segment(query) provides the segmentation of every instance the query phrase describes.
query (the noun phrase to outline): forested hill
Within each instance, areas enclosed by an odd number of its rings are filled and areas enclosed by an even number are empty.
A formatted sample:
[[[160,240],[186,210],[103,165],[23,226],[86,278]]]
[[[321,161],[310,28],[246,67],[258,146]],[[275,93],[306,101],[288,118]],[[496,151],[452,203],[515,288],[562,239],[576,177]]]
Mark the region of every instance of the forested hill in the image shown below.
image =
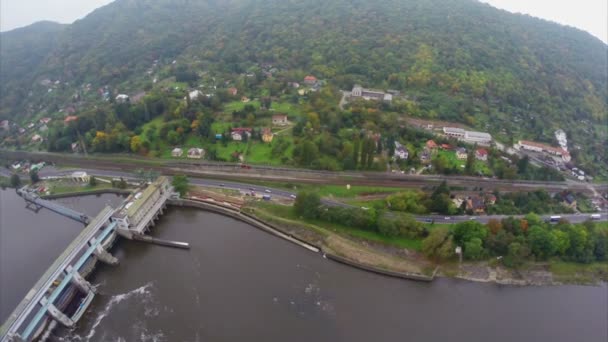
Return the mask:
[[[607,45],[585,32],[527,16],[512,14],[472,0],[224,0],[220,1],[160,0],[117,0],[69,26],[36,31],[31,28],[1,34],[1,117],[33,115],[47,107],[43,97],[36,95],[36,84],[42,79],[58,79],[72,86],[90,83],[94,86],[138,84],[154,59],[173,60],[207,71],[222,73],[241,73],[260,63],[271,63],[283,70],[313,74],[345,89],[357,82],[367,86],[400,90],[420,104],[408,114],[416,116],[428,116],[467,123],[472,126],[498,125],[508,131],[521,129],[530,139],[546,136],[550,129],[559,127],[569,130],[582,122],[592,125],[605,122],[608,102],[607,77]],[[606,133],[601,130],[590,132],[567,132],[574,135]]]

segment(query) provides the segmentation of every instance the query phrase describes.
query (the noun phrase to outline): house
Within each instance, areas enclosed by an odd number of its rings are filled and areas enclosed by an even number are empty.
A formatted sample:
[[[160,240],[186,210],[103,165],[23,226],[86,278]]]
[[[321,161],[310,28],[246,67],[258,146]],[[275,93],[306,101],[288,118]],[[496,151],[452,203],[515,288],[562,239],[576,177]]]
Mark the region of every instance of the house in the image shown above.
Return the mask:
[[[361,98],[367,100],[375,100],[391,102],[393,94],[385,93],[384,91],[371,89],[362,88],[362,86],[355,84],[351,92],[351,98]]]
[[[441,144],[441,149],[446,150],[452,150],[452,146],[448,144]]]
[[[268,143],[272,142],[274,136],[270,128],[263,128],[261,133],[262,137],[262,141]]]
[[[180,148],[174,148],[171,153],[173,157],[181,157],[183,154],[183,150]]]
[[[44,132],[48,130],[48,126],[46,124],[42,124],[39,128],[38,130],[41,132]]]
[[[396,141],[395,140],[395,145],[394,158],[396,159],[407,160],[409,156],[409,152],[408,151],[403,145]]]
[[[80,146],[79,142],[75,142],[71,144],[71,149],[73,153],[77,153],[80,152]]]
[[[288,118],[287,115],[283,114],[277,114],[272,116],[272,124],[276,126],[284,126],[289,124]]]
[[[36,135],[32,136],[31,141],[34,142],[40,142],[44,139],[38,134],[34,134]]]
[[[420,157],[420,161],[424,164],[426,164],[430,163],[431,159],[431,150],[425,147],[421,153],[419,159]]]
[[[200,159],[204,156],[205,152],[205,150],[201,148],[193,148],[195,147],[191,148],[188,151],[187,157],[193,159]]]
[[[466,199],[466,210],[469,211],[473,212],[475,214],[484,214],[485,212],[486,207],[484,201],[481,197],[475,196],[473,196]]]
[[[42,124],[48,124],[52,119],[48,117],[46,117],[41,119],[38,121]]]
[[[304,78],[304,83],[310,86],[311,86],[317,83],[317,78],[311,75],[309,75]]]
[[[231,132],[231,136],[233,140],[238,141],[242,141],[244,136],[246,135],[248,139],[249,137],[250,139],[252,130],[251,128],[233,128]]]
[[[300,84],[296,82],[289,82],[288,85],[289,87],[296,88],[296,89],[300,87]]]
[[[250,102],[250,99],[248,97],[244,96],[242,97],[241,98],[241,102],[246,103]]]
[[[202,92],[198,90],[193,90],[195,91],[190,91],[188,94],[190,100],[196,100],[198,97],[203,95],[203,93]]]
[[[115,99],[117,103],[119,103],[120,104],[129,102],[129,96],[125,94],[118,94]]]
[[[562,205],[574,209],[576,209],[577,205],[577,203],[576,199],[572,194],[568,193],[566,196],[562,195]]]
[[[483,161],[487,161],[488,155],[488,151],[485,149],[477,149],[475,155],[476,159],[479,160]]]
[[[435,140],[428,140],[426,143],[426,148],[430,150],[431,151],[435,150],[439,147],[438,146],[434,141]]]
[[[223,135],[218,133],[218,134],[215,135],[215,139],[217,140],[221,140],[223,137]]]
[[[0,122],[0,128],[4,130],[9,130],[10,126],[10,122],[8,120],[4,120]]]
[[[464,148],[460,147],[456,149],[456,155],[457,159],[462,160],[466,160],[467,158],[467,150]]]
[[[234,87],[230,87],[232,88],[228,88],[228,93],[233,96],[236,96],[238,93],[238,89]]]
[[[66,116],[64,120],[64,124],[67,124],[74,121],[78,120],[78,117],[77,116],[69,115],[70,116]]]
[[[495,204],[497,199],[495,195],[491,194],[487,194],[485,197],[485,201],[486,205],[493,205]]]
[[[443,134],[449,137],[453,137],[459,139],[464,138],[465,136],[466,131],[463,129],[455,127],[443,127]]]
[[[19,129],[18,127],[18,131],[20,135],[24,134],[26,131],[24,128],[20,127]]]

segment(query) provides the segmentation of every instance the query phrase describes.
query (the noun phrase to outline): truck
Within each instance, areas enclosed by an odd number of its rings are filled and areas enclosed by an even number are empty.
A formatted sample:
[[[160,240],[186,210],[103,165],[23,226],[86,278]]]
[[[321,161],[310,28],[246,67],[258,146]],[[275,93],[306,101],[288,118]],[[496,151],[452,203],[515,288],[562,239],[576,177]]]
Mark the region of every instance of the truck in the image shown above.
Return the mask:
[[[263,200],[269,201],[271,200],[271,196],[270,195],[266,195],[266,194],[262,196]]]
[[[601,214],[591,214],[590,217],[593,220],[600,220],[601,218]]]

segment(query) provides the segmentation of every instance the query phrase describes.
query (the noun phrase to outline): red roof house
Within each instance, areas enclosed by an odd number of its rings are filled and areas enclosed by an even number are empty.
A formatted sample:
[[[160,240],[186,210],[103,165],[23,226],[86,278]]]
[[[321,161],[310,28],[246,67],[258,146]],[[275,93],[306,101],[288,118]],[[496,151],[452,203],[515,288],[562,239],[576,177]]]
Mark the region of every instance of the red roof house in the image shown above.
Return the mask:
[[[475,155],[476,159],[485,161],[486,160],[487,160],[488,155],[488,151],[484,149],[477,149]]]

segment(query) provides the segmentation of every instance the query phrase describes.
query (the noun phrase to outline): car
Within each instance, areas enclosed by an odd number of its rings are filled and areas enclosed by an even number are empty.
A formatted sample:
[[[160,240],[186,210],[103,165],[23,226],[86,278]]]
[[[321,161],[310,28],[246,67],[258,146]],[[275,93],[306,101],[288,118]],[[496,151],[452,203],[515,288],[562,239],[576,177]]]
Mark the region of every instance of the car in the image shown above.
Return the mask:
[[[295,199],[296,199],[296,195],[292,194],[291,193],[290,198]]]
[[[477,220],[477,217],[473,216],[468,219],[470,220]]]
[[[265,189],[266,194],[267,193],[271,193],[271,192],[269,189]]]
[[[444,217],[445,220],[451,220],[451,217],[446,217],[448,216]]]
[[[226,185],[222,183],[221,182],[220,187],[224,187]]]
[[[254,188],[250,187],[249,190],[251,191],[255,191]]]

